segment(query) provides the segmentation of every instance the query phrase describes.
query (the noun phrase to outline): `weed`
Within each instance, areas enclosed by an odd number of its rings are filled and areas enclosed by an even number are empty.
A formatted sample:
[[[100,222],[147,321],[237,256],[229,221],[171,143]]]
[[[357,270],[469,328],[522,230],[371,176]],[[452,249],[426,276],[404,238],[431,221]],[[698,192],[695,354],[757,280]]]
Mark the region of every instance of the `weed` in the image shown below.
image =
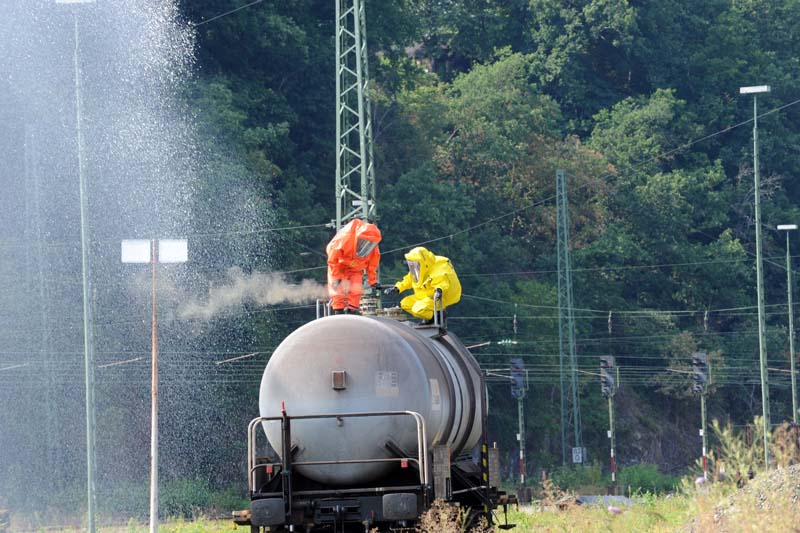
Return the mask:
[[[680,482],[678,478],[660,473],[656,465],[648,464],[640,464],[625,467],[620,470],[619,477],[619,485],[626,488],[628,496],[645,492],[656,493],[672,492]]]
[[[436,500],[428,511],[425,512],[421,517],[416,530],[423,533],[465,533],[468,531],[472,533],[489,533],[492,529],[488,527],[485,519],[481,518],[477,524],[470,524],[471,512],[467,509],[446,503],[441,500]]]
[[[779,467],[787,467],[794,464],[800,464],[800,426],[785,422],[774,430],[771,444],[772,452],[776,462]]]
[[[540,505],[541,509],[550,508],[554,508],[562,510],[575,505],[576,499],[574,495],[568,491],[563,490],[550,479],[546,477],[542,479],[540,493]]]

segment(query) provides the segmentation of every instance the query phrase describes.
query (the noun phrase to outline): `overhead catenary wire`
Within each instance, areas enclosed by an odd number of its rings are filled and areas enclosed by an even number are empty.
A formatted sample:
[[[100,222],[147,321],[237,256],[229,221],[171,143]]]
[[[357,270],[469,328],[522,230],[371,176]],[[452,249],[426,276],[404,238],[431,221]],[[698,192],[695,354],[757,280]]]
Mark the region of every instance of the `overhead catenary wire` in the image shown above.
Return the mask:
[[[246,4],[241,6],[225,12],[219,14],[198,22],[189,24],[190,27],[197,27],[217,20],[248,8],[264,2],[264,0],[254,0]]]
[[[748,261],[748,258],[737,258],[735,259],[724,259],[701,261],[670,263],[664,263],[633,265],[607,266],[597,267],[571,268],[572,272],[586,272],[609,271],[640,269],[652,269],[681,266],[692,266],[712,264],[721,264],[743,262]],[[459,278],[474,277],[517,276],[558,273],[557,269],[541,269],[537,270],[530,270],[499,272],[467,273],[459,273]],[[773,256],[764,259],[782,259],[786,256]],[[795,255],[790,258],[798,258],[800,255]]]
[[[757,308],[755,306],[742,306],[738,307],[733,307],[713,309],[702,308],[694,309],[666,310],[652,310],[646,309],[632,310],[597,309],[573,307],[574,311],[593,313],[600,315],[607,315],[610,311],[615,314],[621,315],[695,315],[700,313],[711,312],[720,313],[732,311],[740,311]],[[462,297],[470,299],[495,303],[506,305],[517,305],[524,307],[541,309],[562,310],[557,306],[550,306],[522,303],[461,293]],[[786,307],[785,303],[780,304],[770,304],[765,307]]]

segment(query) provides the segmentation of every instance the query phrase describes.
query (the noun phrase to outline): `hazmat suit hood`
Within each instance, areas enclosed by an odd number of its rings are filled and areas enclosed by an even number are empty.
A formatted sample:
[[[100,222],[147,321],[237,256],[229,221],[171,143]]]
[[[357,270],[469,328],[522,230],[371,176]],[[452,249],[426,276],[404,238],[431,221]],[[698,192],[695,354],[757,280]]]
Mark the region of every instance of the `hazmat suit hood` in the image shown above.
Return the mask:
[[[419,269],[418,273],[413,273],[417,276],[416,282],[427,277],[432,269],[436,259],[435,255],[424,247],[415,247],[407,253],[404,256],[407,262],[412,263],[416,263],[419,265]]]
[[[356,219],[354,220],[355,252],[358,257],[366,257],[376,248],[382,237],[379,229],[373,224]]]

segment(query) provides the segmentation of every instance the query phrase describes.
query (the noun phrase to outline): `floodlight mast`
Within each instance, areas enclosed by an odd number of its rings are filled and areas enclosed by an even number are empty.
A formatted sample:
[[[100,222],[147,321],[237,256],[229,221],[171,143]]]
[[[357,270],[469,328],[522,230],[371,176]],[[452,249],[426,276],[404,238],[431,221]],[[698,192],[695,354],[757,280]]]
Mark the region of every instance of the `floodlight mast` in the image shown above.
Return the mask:
[[[769,384],[766,345],[765,332],[765,312],[763,276],[762,238],[760,196],[760,184],[758,150],[758,129],[757,95],[770,92],[770,85],[740,87],[740,94],[753,94],[753,138],[754,188],[755,201],[754,206],[754,221],[756,236],[756,263],[759,353],[762,402],[764,452],[765,468],[769,468],[769,444],[771,427],[770,416]]]

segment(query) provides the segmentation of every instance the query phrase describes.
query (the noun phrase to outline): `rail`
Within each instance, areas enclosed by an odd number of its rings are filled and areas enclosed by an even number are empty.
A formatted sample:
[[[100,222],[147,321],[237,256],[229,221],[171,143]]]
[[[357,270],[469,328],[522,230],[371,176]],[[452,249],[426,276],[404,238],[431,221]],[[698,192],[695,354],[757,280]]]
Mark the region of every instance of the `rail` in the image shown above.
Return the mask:
[[[256,492],[256,469],[260,467],[274,466],[278,463],[256,463],[256,450],[257,426],[263,422],[283,422],[287,428],[291,421],[298,420],[377,417],[382,416],[409,416],[415,419],[417,430],[418,458],[408,458],[407,459],[417,464],[419,468],[421,485],[427,487],[429,483],[427,439],[427,430],[425,421],[421,414],[413,411],[382,411],[380,412],[361,412],[330,414],[290,416],[259,417],[252,419],[248,426],[248,482],[251,493]],[[387,462],[399,462],[407,458],[384,458],[386,459],[363,459],[291,462],[291,466],[353,464]],[[284,462],[291,459],[285,454],[292,453],[287,449],[285,438],[281,440],[284,444],[281,454]],[[288,429],[282,429],[285,433]]]

